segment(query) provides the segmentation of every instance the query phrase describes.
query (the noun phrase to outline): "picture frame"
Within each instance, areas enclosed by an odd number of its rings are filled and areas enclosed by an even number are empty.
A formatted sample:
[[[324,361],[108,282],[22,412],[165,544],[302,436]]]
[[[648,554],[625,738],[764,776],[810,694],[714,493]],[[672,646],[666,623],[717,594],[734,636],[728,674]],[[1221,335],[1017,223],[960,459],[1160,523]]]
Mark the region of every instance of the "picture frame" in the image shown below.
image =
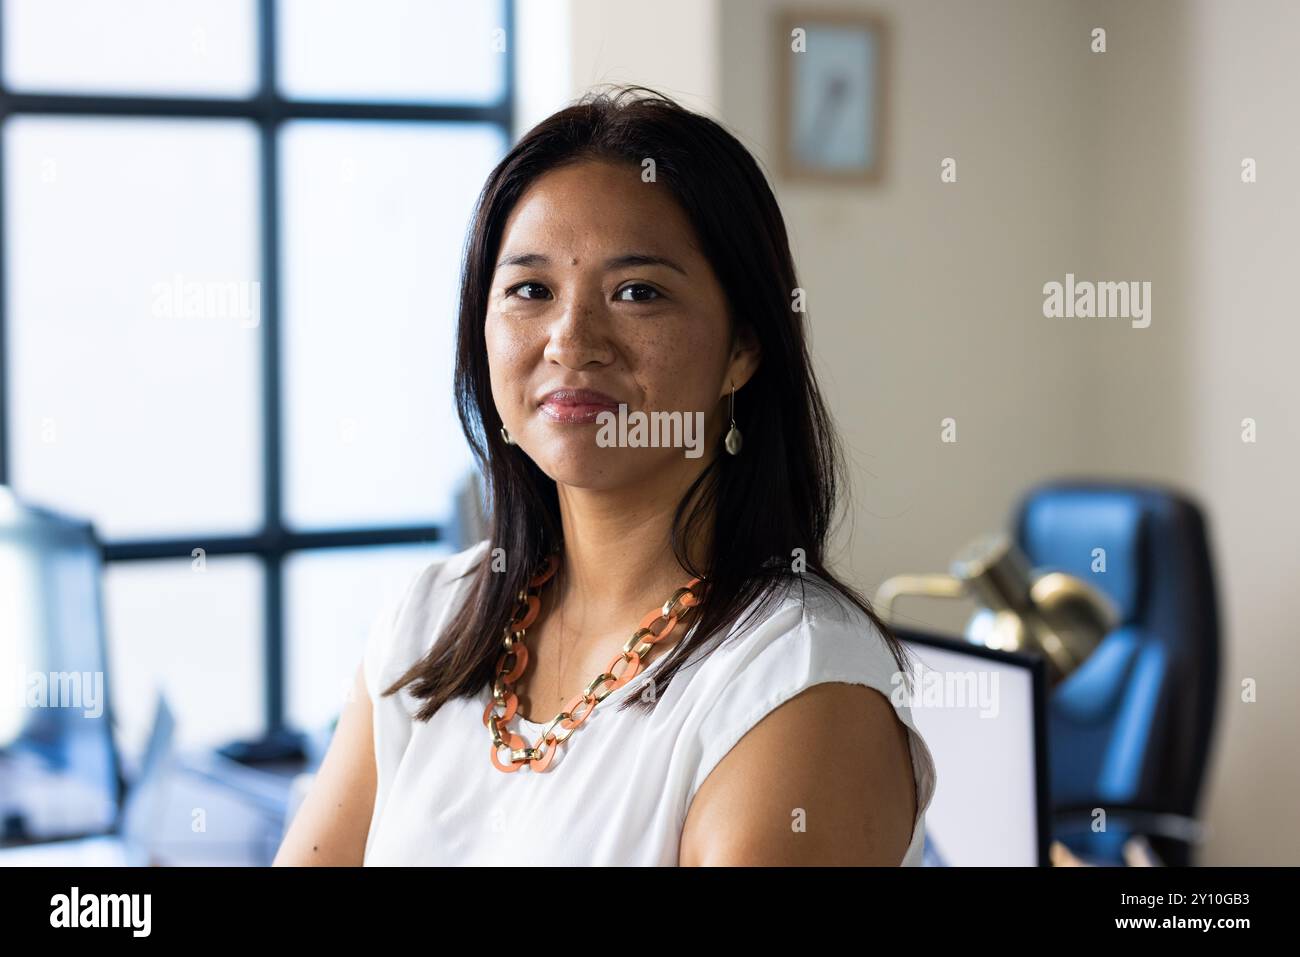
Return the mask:
[[[782,174],[789,180],[828,183],[869,184],[881,182],[885,172],[890,34],[889,22],[883,15],[866,11],[812,11],[791,8],[777,14],[783,53],[779,74],[778,111],[779,163]]]

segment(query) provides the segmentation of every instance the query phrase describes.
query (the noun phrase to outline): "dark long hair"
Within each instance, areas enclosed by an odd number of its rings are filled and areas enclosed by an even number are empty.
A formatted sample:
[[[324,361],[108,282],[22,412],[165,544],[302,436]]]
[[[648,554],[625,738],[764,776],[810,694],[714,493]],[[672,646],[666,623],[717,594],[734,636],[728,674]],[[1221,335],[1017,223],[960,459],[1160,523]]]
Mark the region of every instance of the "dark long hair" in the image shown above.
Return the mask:
[[[824,552],[835,518],[838,493],[845,485],[838,442],[810,363],[801,313],[791,308],[797,282],[782,214],[763,173],[742,144],[720,125],[643,86],[590,94],[535,126],[492,171],[480,195],[464,254],[454,388],[462,427],[488,482],[491,547],[473,569],[466,597],[435,646],[384,692],[390,695],[405,687],[424,703],[415,717],[426,721],[451,697],[477,695],[494,676],[503,634],[518,606],[516,597],[546,558],[563,546],[557,486],[528,456],[504,443],[490,385],[484,327],[488,298],[505,221],[524,192],[539,176],[564,165],[590,159],[623,162],[640,168],[645,158],[655,159],[657,180],[667,186],[688,217],[724,291],[733,321],[747,326],[760,349],[759,367],[735,399],[735,416],[744,440],[742,455],[716,454],[675,508],[670,544],[679,564],[692,575],[709,579],[707,597],[693,613],[694,627],[671,650],[657,672],[655,701],[694,651],[761,617],[793,586],[826,588],[839,594],[878,626],[903,673],[910,664],[900,642],[866,599],[824,567]],[[710,522],[713,551],[707,568],[694,567],[686,545],[707,528]],[[491,554],[504,548],[506,570],[492,571]],[[629,695],[624,706],[654,708],[642,695]]]

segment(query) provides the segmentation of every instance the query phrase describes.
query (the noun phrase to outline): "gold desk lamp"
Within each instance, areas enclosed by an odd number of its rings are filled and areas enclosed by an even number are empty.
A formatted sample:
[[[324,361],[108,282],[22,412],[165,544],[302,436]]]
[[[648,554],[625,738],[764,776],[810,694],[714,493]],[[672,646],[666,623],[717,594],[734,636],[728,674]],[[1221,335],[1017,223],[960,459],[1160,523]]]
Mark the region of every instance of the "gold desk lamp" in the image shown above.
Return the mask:
[[[950,598],[969,597],[981,607],[966,628],[966,640],[991,648],[1009,651],[1038,651],[1046,660],[1049,682],[1053,688],[1082,664],[1118,622],[1118,613],[1109,598],[1077,577],[1054,571],[1034,572],[1023,552],[1002,532],[985,535],[965,547],[952,562],[949,574],[900,575],[889,578],[877,590],[873,604],[886,622],[891,620],[894,601],[904,595]]]

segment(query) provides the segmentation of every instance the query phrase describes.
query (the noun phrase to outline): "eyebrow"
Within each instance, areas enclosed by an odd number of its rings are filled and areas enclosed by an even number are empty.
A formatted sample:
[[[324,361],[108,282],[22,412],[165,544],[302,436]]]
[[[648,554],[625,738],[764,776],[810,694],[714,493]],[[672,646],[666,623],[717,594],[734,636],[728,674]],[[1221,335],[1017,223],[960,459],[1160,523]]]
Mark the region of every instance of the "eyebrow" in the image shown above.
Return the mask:
[[[685,276],[688,272],[675,261],[666,257],[644,253],[627,253],[607,260],[604,264],[605,271],[633,266],[660,265],[674,270]],[[539,253],[524,253],[504,257],[497,263],[497,268],[509,266],[536,267],[550,265],[552,261],[549,257]]]

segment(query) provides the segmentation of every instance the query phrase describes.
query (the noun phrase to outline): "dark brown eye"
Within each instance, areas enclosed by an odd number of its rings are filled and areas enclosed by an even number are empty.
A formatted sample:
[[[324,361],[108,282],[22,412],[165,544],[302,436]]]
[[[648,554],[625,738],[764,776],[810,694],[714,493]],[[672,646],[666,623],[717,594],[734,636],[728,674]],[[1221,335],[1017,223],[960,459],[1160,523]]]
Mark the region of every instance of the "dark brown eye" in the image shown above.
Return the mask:
[[[549,292],[543,284],[535,282],[526,282],[517,285],[508,290],[506,295],[517,295],[521,298],[526,299],[542,299],[549,298]]]
[[[651,286],[643,283],[633,283],[619,290],[617,298],[622,301],[631,301],[646,302],[660,297],[660,293]],[[631,297],[624,295],[628,293],[632,293]]]

